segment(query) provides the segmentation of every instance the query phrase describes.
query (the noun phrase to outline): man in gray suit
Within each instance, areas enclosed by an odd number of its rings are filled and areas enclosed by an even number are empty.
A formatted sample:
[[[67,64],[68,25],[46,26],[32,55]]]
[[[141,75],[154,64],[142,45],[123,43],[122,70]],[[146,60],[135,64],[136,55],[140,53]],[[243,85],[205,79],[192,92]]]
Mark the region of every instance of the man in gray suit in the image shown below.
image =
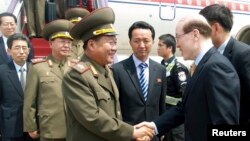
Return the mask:
[[[129,29],[129,42],[133,50],[133,54],[127,59],[112,66],[113,67],[114,77],[120,93],[121,110],[124,121],[132,125],[138,124],[143,121],[150,121],[155,119],[163,113],[165,109],[166,80],[166,70],[163,66],[149,58],[149,54],[152,48],[154,41],[155,33],[154,29],[151,25],[147,23],[142,21],[134,22]],[[144,71],[140,69],[141,63],[147,65]],[[145,78],[141,75],[145,71]],[[157,138],[152,139],[157,141]]]

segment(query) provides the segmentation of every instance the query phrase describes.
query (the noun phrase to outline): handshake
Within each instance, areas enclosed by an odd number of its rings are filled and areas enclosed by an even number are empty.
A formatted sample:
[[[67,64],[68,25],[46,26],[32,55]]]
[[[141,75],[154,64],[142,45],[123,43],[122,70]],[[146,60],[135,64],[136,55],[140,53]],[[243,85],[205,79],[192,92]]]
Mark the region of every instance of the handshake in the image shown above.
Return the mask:
[[[136,140],[137,141],[149,141],[153,138],[156,133],[155,128],[156,128],[154,123],[152,122],[144,122],[140,123],[136,125],[134,125],[133,139],[134,137]]]

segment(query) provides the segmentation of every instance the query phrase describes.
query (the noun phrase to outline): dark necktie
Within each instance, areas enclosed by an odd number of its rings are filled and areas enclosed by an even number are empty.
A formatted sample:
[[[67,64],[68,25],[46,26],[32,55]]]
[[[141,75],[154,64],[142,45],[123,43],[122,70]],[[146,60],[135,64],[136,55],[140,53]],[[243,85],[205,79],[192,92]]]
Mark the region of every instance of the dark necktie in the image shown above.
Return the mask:
[[[24,68],[20,68],[19,73],[20,71],[20,81],[23,91],[25,88],[25,78],[24,73],[25,69]]]
[[[145,101],[147,100],[148,88],[148,82],[146,78],[145,69],[147,68],[147,64],[145,63],[141,63],[139,66],[141,70],[139,76],[139,80],[141,87],[143,96]]]

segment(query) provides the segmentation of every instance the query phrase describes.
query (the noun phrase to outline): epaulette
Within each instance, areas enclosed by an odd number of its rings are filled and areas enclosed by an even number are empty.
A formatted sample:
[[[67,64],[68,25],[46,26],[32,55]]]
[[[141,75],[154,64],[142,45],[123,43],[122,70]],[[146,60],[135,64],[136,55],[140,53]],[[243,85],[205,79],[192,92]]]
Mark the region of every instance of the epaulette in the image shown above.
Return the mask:
[[[48,66],[51,67],[53,66],[53,62],[49,59],[48,61],[47,59]]]
[[[37,64],[38,63],[45,62],[47,60],[44,58],[34,58],[36,59],[31,59],[32,64]]]
[[[89,65],[93,75],[96,77],[98,77],[98,73],[95,68],[91,65]]]
[[[79,63],[75,63],[75,65],[71,65],[72,68],[82,74],[83,73],[90,69],[90,67],[88,66],[86,67],[83,62],[77,62]]]
[[[68,64],[68,66],[72,67],[78,63],[79,62],[81,61],[78,59],[73,59],[67,62]]]

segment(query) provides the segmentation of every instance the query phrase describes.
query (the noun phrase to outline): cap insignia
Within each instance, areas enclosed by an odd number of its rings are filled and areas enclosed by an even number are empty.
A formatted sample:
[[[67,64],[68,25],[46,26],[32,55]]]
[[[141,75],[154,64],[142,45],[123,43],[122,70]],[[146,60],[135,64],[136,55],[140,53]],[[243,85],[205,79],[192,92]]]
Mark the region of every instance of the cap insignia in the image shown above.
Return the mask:
[[[107,29],[103,29],[95,30],[93,33],[93,35],[97,35],[95,36],[107,33],[117,32],[116,31],[114,28],[105,28]]]

